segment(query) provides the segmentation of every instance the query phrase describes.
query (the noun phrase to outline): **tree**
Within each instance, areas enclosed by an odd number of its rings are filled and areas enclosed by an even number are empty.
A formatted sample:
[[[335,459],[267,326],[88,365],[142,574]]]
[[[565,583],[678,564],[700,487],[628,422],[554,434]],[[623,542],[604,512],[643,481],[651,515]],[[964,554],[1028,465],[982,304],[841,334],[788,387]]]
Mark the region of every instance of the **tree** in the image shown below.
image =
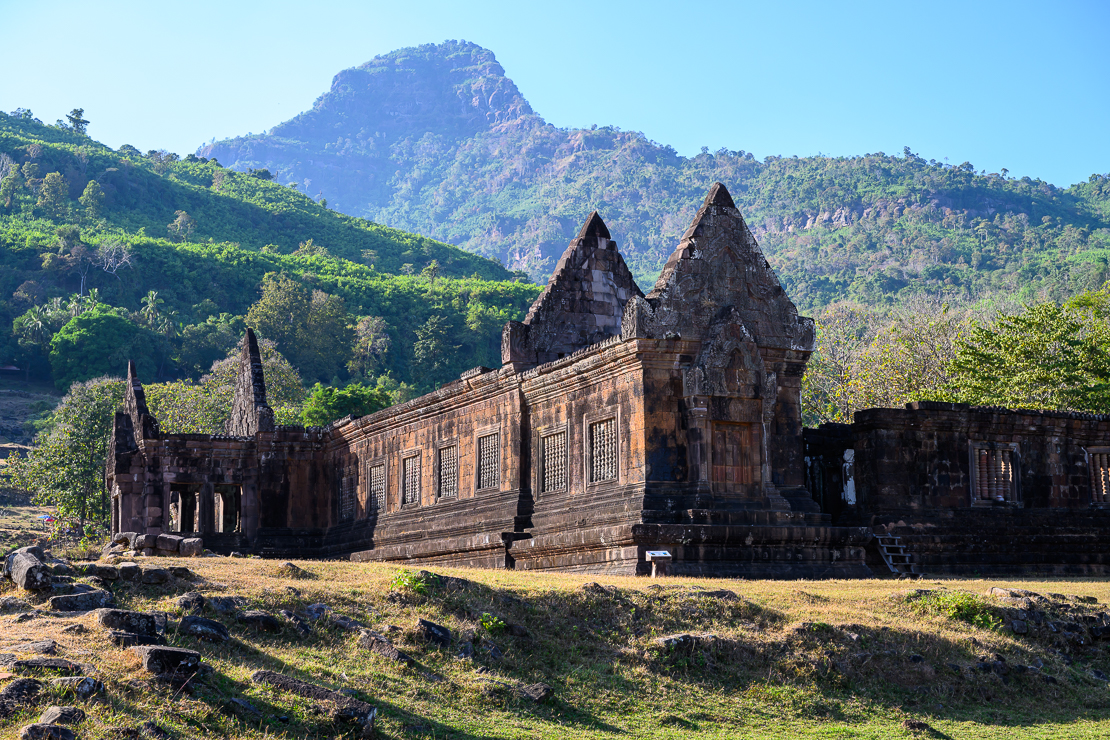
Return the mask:
[[[183,210],[177,210],[175,213],[175,220],[166,226],[173,241],[182,241],[187,243],[196,226],[196,221]]]
[[[433,315],[420,327],[415,330],[417,340],[414,345],[414,363],[425,384],[436,384],[440,379],[440,373],[449,363],[449,356],[451,352],[458,350],[460,346],[452,346],[448,340],[448,324],[442,315]]]
[[[69,320],[51,339],[50,363],[56,385],[62,389],[68,388],[71,384],[110,373],[126,366],[127,360],[134,360],[142,374],[153,377],[157,367],[151,355],[157,344],[157,337],[151,332],[120,315],[115,310],[100,304]]]
[[[385,356],[391,345],[391,339],[388,333],[388,325],[382,317],[369,316],[359,319],[355,329],[355,341],[352,353],[352,358],[347,364],[348,371],[352,376],[368,378],[382,365]]]
[[[104,193],[99,183],[95,179],[88,182],[78,201],[84,209],[88,218],[94,220],[100,217],[104,199]]]
[[[37,204],[49,215],[59,219],[66,218],[69,214],[69,206],[68,189],[64,177],[58,172],[49,172],[43,180]]]
[[[261,335],[275,341],[279,349],[305,376],[318,379],[330,379],[343,368],[350,354],[353,332],[349,325],[350,319],[342,299],[319,291],[308,292],[299,282],[288,276],[270,274],[264,278],[261,298],[248,309],[247,323]]]
[[[138,313],[148,327],[153,328],[157,325],[160,314],[160,307],[165,303],[164,299],[160,298],[157,291],[151,289],[141,301],[143,306]]]
[[[234,345],[222,359],[212,364],[211,371],[196,382],[188,381],[151,384],[145,387],[148,405],[152,413],[159,421],[162,432],[174,433],[222,434],[230,414],[238,371],[240,349]],[[275,412],[275,420],[280,424],[296,424],[300,422],[304,393],[300,377],[295,368],[277,351],[273,342],[263,338],[258,341],[267,393],[267,402]]]
[[[0,180],[0,205],[7,209],[11,208],[14,197],[20,186],[20,178],[18,170],[14,170]]]
[[[66,116],[73,131],[76,133],[84,135],[87,133],[87,128],[89,121],[83,118],[84,108],[75,108]]]
[[[421,276],[433,286],[440,273],[440,267],[437,260],[432,260],[429,264],[424,267],[421,272]]]
[[[312,426],[323,426],[348,415],[361,416],[369,414],[389,406],[392,400],[389,394],[381,388],[368,386],[358,383],[352,383],[343,388],[337,388],[317,383],[311,390],[302,411],[302,418],[305,425]]]
[[[1110,295],[1104,290],[1082,294],[1062,306],[1049,302],[1025,306],[1021,313],[1000,316],[988,325],[976,324],[966,339],[957,342],[956,357],[949,366],[953,387],[950,398],[965,403],[1036,409],[1069,410],[1105,413],[1110,409]]]
[[[97,262],[103,271],[120,279],[117,271],[125,267],[131,268],[132,254],[127,244],[117,239],[110,239],[100,243],[97,248]]]
[[[104,485],[104,471],[115,412],[122,403],[125,386],[123,379],[115,377],[100,377],[73,385],[49,418],[45,429],[36,436],[34,447],[26,459],[10,458],[7,469],[13,484],[19,488],[32,492],[36,504],[56,507],[58,518],[76,521],[79,533],[84,536],[87,522],[107,524],[109,514],[108,493]]]

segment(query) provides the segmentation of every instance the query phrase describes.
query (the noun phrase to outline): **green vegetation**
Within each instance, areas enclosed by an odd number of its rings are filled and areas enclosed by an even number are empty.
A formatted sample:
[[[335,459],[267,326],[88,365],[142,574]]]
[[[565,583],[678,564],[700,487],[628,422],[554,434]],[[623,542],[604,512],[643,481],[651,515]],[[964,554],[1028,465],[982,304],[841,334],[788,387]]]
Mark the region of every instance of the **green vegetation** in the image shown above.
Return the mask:
[[[349,415],[362,416],[384,408],[393,404],[393,398],[384,387],[369,387],[359,383],[352,383],[343,388],[324,386],[318,383],[310,391],[302,413],[303,422],[307,425],[321,426]]]
[[[817,347],[803,379],[802,402],[804,419],[809,426],[825,421],[850,423],[855,410],[877,407],[899,407],[912,401],[949,401],[983,406],[1110,413],[1110,285],[1099,290],[1082,293],[1061,304],[1046,302],[1022,305],[1009,302],[946,303],[922,296],[889,310],[847,302],[834,303],[817,316]]]
[[[143,381],[199,378],[239,340],[248,316],[263,337],[272,338],[307,380],[340,385],[358,379],[374,386],[381,375],[396,387],[431,389],[473,366],[499,362],[501,324],[522,317],[539,290],[491,261],[438,242],[339,214],[258,172],[236,173],[206,159],[154,150],[143,155],[128,145],[115,152],[82,134],[83,125],[45,126],[23,113],[0,116],[0,321],[12,326],[11,334],[0,335],[0,362],[26,367],[28,377],[52,374],[60,388],[105,372],[120,373],[127,358],[136,359]],[[414,354],[418,330],[430,321],[441,329],[452,352],[430,363]]]
[[[919,594],[911,592],[907,599],[908,603],[923,614],[937,615],[966,623],[980,629],[997,630],[1001,628],[1002,621],[998,614],[998,608],[981,596],[963,591],[947,591],[937,590]]]
[[[1101,173],[1069,188],[960,164],[926,160],[906,147],[899,156],[880,152],[848,157],[766,157],[761,163],[748,152],[723,149],[686,158],[637,132],[606,126],[583,129],[558,129],[537,116],[488,50],[465,42],[452,41],[391,52],[340,74],[311,109],[263,134],[217,142],[201,150],[234,168],[265,167],[280,181],[308,185],[347,212],[458,244],[545,280],[587,213],[599,209],[642,289],[651,286],[714,180],[725,183],[790,295],[804,312],[816,312],[845,296],[866,305],[894,305],[915,295],[944,293],[960,301],[1013,296],[1022,301],[1059,300],[1101,286],[1110,276],[1110,176]],[[396,91],[420,90],[419,107]],[[459,99],[476,101],[473,109],[458,106]],[[472,90],[498,91],[474,96]]]
[[[320,618],[305,635],[288,622],[275,634],[240,623],[232,615],[203,612],[226,626],[233,640],[214,644],[169,627],[165,636],[171,645],[198,651],[212,671],[190,681],[187,691],[151,679],[130,650],[113,645],[95,615],[16,622],[15,614],[0,615],[0,626],[12,642],[55,639],[60,657],[94,665],[106,689],[100,699],[79,704],[90,717],[72,729],[82,738],[121,737],[149,720],[174,737],[357,737],[361,728],[316,703],[259,685],[250,678],[260,668],[351,694],[377,708],[377,738],[752,738],[1092,738],[1105,737],[1110,729],[1110,696],[1104,676],[1110,670],[1107,643],[1088,636],[1110,596],[1105,580],[998,581],[946,580],[944,585],[1002,614],[1018,608],[985,594],[992,586],[1019,587],[1047,595],[1028,608],[1045,613],[1025,636],[918,608],[928,596],[908,598],[897,592],[907,584],[888,580],[797,582],[606,576],[603,587],[584,575],[461,569],[407,572],[390,565],[298,560],[293,569],[265,559],[196,558],[158,561],[157,565],[187,566],[197,577],[153,586],[119,580],[112,587],[120,608],[165,612],[173,624],[185,614],[174,602],[186,590],[212,597],[241,596],[247,609],[306,614],[306,606],[320,603],[387,639],[413,662],[390,660],[374,652],[338,619]],[[49,705],[73,703],[47,682],[38,704],[0,721],[0,736],[13,736]],[[450,629],[450,645],[442,648],[422,638],[419,618]],[[550,698],[536,703],[521,691],[540,683],[551,688]],[[1054,591],[1095,596],[1102,604],[1046,596]],[[83,635],[62,630],[76,621],[88,629]],[[483,626],[495,619],[507,627],[495,634]],[[1051,632],[1049,621],[1079,632]],[[10,583],[2,583],[0,596],[16,595]],[[942,585],[919,581],[921,588],[942,590]],[[419,581],[419,591],[402,583]]]

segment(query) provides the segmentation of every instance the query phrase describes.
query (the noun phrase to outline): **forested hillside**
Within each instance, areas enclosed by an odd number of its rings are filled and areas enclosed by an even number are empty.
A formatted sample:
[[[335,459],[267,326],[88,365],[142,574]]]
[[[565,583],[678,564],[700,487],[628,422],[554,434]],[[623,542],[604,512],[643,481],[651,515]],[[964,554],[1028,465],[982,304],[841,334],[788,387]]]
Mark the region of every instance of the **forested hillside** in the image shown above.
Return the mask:
[[[536,115],[490,51],[463,41],[399,50],[340,73],[311,109],[263,134],[212,143],[198,151],[235,169],[268,168],[281,183],[293,184],[345,212],[431,236],[502,261],[543,283],[586,212],[599,209],[642,287],[649,287],[714,180],[725,182],[799,307],[811,312],[846,296],[871,304],[897,303],[918,292],[941,292],[963,299],[997,295],[1057,299],[1101,284],[1110,274],[1110,180],[1103,174],[1065,190],[1042,181],[977,170],[973,164],[927,161],[907,149],[899,155],[877,153],[851,157],[769,157],[761,162],[745,151],[705,151],[689,159],[634,132],[608,127],[558,129]]]
[[[59,388],[104,372],[121,373],[129,356],[137,360],[144,381],[200,376],[232,349],[249,320],[292,361],[306,381],[373,380],[388,373],[391,381],[428,389],[475,365],[500,362],[500,328],[508,319],[521,318],[540,289],[491,261],[446,244],[338,213],[291,188],[273,181],[268,172],[235,173],[211,159],[153,151],[142,154],[128,145],[115,152],[87,136],[80,112],[70,127],[42,125],[26,110],[0,115],[0,325],[0,366],[16,364],[29,375],[53,377]]]

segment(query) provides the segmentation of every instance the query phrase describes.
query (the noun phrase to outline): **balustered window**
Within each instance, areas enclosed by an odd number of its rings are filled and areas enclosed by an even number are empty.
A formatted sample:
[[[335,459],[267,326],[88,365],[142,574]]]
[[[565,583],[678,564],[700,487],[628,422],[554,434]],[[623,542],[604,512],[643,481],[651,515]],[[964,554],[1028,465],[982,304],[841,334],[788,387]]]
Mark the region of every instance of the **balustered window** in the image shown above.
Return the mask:
[[[458,448],[456,444],[438,449],[438,497],[443,498],[456,498],[458,494]]]
[[[1018,471],[1015,464],[1015,450],[1008,446],[993,447],[984,445],[972,448],[973,478],[975,489],[975,498],[978,502],[1013,503],[1017,501],[1017,487]]]
[[[384,464],[370,466],[369,477],[369,496],[368,503],[371,510],[380,513],[385,511],[386,507],[386,470]]]
[[[1088,450],[1091,502],[1097,505],[1110,504],[1110,448],[1093,448]]]
[[[353,467],[341,468],[337,471],[339,476],[338,484],[339,508],[339,517],[341,522],[349,522],[355,519],[357,492],[357,476]]]
[[[402,459],[402,501],[404,505],[419,504],[421,496],[421,460],[420,455],[415,455]]]
[[[588,425],[589,483],[596,483],[606,481],[617,480],[618,472],[616,421],[613,417]]]
[[[566,431],[561,431],[541,438],[541,458],[542,462],[541,475],[541,493],[565,491],[567,487],[567,473],[566,469],[567,457],[567,438]]]
[[[494,433],[478,438],[478,477],[477,486],[479,490],[499,487],[500,467],[499,434]]]

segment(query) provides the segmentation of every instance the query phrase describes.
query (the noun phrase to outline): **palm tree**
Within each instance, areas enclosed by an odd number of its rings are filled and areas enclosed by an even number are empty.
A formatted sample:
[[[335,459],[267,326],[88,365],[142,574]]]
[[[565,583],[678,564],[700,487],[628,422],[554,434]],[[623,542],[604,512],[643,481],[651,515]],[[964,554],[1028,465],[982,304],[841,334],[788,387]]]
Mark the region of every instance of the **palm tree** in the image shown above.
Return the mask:
[[[155,323],[160,314],[159,306],[164,305],[164,300],[158,297],[158,291],[152,290],[142,299],[143,307],[140,311],[140,314],[146,322],[151,328],[155,328]]]

